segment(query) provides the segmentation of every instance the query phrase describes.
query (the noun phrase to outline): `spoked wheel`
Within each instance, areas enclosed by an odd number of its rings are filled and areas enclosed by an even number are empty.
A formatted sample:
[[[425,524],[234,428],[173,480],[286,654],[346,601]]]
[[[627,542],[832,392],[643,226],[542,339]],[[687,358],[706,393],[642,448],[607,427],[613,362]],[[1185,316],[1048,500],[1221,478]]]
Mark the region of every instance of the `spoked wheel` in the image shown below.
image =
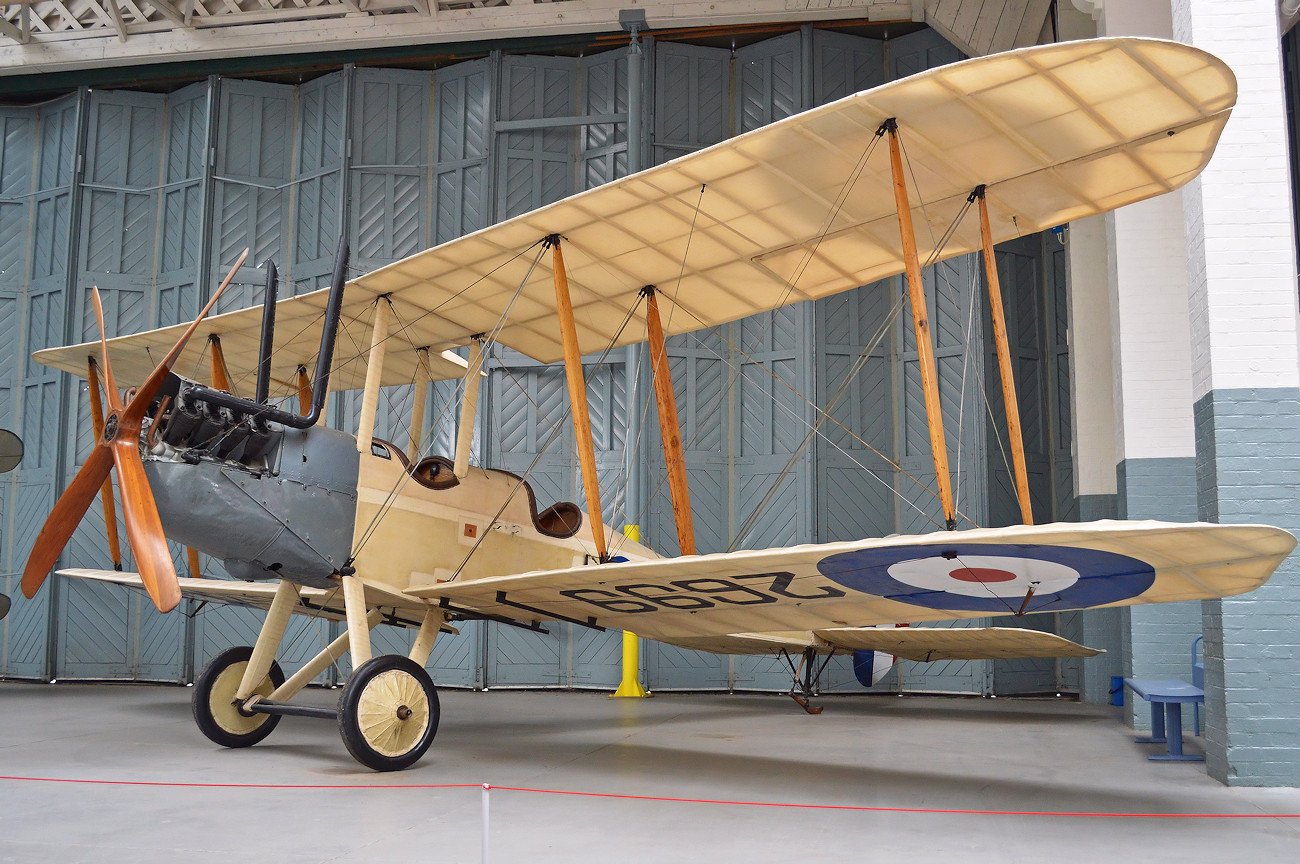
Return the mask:
[[[344,688],[339,701],[338,718],[341,735],[346,747],[356,760],[377,771],[402,770],[416,763],[430,747],[437,730],[440,712],[437,692],[426,670],[409,659],[399,655],[384,655],[372,659],[355,670]]]
[[[280,716],[257,713],[245,715],[236,704],[235,696],[253,651],[252,647],[242,646],[229,649],[210,661],[196,680],[192,700],[192,709],[196,723],[205,736],[219,745],[232,748],[248,747],[261,741],[270,734],[279,722]],[[286,680],[278,664],[273,661],[269,672],[254,689],[254,693],[267,697]]]

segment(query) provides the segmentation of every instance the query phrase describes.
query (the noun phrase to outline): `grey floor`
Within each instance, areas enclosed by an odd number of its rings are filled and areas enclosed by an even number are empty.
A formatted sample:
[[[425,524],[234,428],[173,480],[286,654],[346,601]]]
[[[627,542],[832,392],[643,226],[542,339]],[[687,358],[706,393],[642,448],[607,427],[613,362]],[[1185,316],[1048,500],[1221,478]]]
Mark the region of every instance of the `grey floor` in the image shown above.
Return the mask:
[[[122,862],[480,862],[482,789],[388,788],[398,784],[466,783],[633,795],[879,807],[1143,813],[1300,813],[1300,790],[1226,788],[1205,777],[1203,764],[1153,764],[1112,709],[1051,700],[860,697],[825,698],[822,716],[807,716],[786,698],[750,695],[660,695],[648,700],[618,700],[586,693],[443,691],[443,721],[433,749],[417,767],[401,774],[372,774],[350,760],[331,722],[287,717],[268,740],[249,750],[222,750],[202,738],[190,719],[189,690],[175,686],[0,683],[0,776],[132,784],[0,779],[0,862]],[[1300,858],[1300,818],[1138,819],[872,812],[667,802],[498,791],[491,792],[489,847],[492,862],[785,862],[799,857],[828,861],[907,861],[1090,862],[1120,855],[1148,861],[1211,859],[1294,861]],[[270,784],[272,788],[214,788],[136,784]],[[303,699],[328,705],[336,694],[317,690]],[[344,783],[366,788],[273,788]]]

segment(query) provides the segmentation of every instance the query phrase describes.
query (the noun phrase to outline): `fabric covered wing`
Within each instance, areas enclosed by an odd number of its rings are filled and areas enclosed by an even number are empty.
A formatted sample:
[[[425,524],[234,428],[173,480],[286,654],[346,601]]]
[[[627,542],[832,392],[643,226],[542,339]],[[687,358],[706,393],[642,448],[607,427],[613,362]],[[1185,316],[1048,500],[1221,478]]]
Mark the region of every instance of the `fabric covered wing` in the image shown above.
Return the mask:
[[[858,650],[875,651],[918,662],[958,659],[1008,659],[1074,657],[1091,657],[1103,653],[1048,632],[1019,628],[861,627],[766,633],[739,633],[720,636],[683,637],[665,640],[680,647],[722,654],[773,655],[784,650],[794,656],[809,647],[820,654]]]
[[[183,598],[215,604],[232,605],[264,610],[268,610],[277,590],[278,582],[250,582],[218,579],[178,578]],[[367,604],[387,613],[385,621],[418,628],[427,604],[414,598],[395,594],[380,586],[366,584]],[[338,589],[320,589],[298,585],[297,589],[299,600],[293,613],[337,621],[345,618],[342,591]],[[62,576],[117,584],[144,591],[141,579],[137,573],[87,569],[66,569],[57,571]]]
[[[741,633],[713,636],[682,637],[660,640],[686,649],[704,651],[717,654],[768,655],[780,654],[783,650],[792,655],[797,655],[807,648],[814,648],[820,653],[828,653],[834,649],[809,631],[793,631],[776,633]]]
[[[1168,192],[1191,180],[1208,162],[1236,99],[1236,79],[1224,62],[1191,46],[1151,39],[1111,38],[1036,46],[939,67],[844,98],[434,247],[353,280],[346,289],[331,389],[360,388],[365,376],[364,352],[344,346],[368,346],[374,300],[388,295],[394,307],[383,385],[408,384],[417,375],[416,349],[428,346],[433,377],[459,376],[464,370],[439,352],[466,344],[474,334],[491,332],[510,309],[497,341],[545,363],[561,358],[550,257],[537,246],[546,236],[561,234],[582,353],[643,340],[646,326],[638,292],[648,283],[660,287],[667,335],[691,331],[867,284],[904,270],[887,149],[879,146],[864,160],[883,121],[896,117],[907,159],[920,257],[926,261],[977,185],[986,184],[993,240],[998,243]],[[316,355],[326,291],[317,291],[279,302],[273,374],[277,396],[295,392],[294,369]],[[250,382],[257,354],[260,309],[248,309],[206,321],[175,367],[203,381],[206,334],[219,334],[235,378]],[[167,350],[178,334],[167,330],[110,340],[110,353],[119,384],[134,384],[153,367],[144,348]],[[36,353],[45,365],[84,375],[91,343]],[[978,219],[966,216],[938,257],[961,255],[980,248]]]
[[[516,618],[563,618],[587,621],[669,641],[684,637],[893,624],[1211,598],[1242,593],[1260,586],[1297,544],[1293,535],[1272,526],[1103,521],[985,529],[583,567],[412,587],[411,595]]]

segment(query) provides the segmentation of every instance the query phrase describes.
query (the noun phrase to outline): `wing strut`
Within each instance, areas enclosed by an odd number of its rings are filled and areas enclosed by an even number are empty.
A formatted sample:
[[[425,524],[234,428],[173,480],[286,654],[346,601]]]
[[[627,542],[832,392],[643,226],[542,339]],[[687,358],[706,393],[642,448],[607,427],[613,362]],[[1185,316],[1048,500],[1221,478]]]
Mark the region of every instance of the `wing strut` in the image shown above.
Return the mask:
[[[647,301],[647,316],[648,339],[653,372],[652,377],[656,399],[669,487],[681,555],[696,555],[691,506],[684,454],[672,380],[666,353],[664,336],[655,286],[646,286],[641,290]]]
[[[936,364],[929,326],[926,301],[901,156],[896,119],[891,118],[882,125],[881,131],[888,132],[893,185],[906,269],[906,278],[915,331],[929,433],[936,473],[936,481],[948,530],[955,530],[956,518],[938,389]]]
[[[994,256],[991,230],[986,199],[986,185],[979,185],[970,196],[978,202],[982,245],[993,327],[1004,399],[1006,420],[1013,457],[1016,487],[1023,524],[1034,525],[1033,519],[1019,409],[1008,342],[1008,337],[999,279]]]
[[[211,333],[208,337],[211,349],[210,361],[211,369],[211,382],[214,389],[225,391],[229,393],[233,392],[229,378],[227,365],[224,357],[224,353],[219,335]]]
[[[604,562],[608,557],[604,534],[604,528],[583,370],[572,306],[559,235],[551,235],[546,242],[552,247],[554,282],[568,388],[573,416],[589,523],[599,559]]]
[[[307,376],[307,368],[303,365],[299,365],[297,369],[298,394],[300,414],[304,416],[310,414],[313,398],[312,386]]]
[[[414,466],[419,460],[423,447],[424,430],[427,418],[427,395],[431,379],[428,364],[428,347],[424,347],[416,349],[417,365],[413,390],[413,402],[411,414],[407,452],[408,461]]]
[[[484,360],[483,347],[483,338],[480,334],[471,341],[467,368],[465,374],[460,417],[454,462],[454,473],[457,478],[464,478],[468,474],[470,450],[472,445],[475,418],[481,378],[481,372]],[[587,471],[584,464],[583,472],[585,480]],[[556,244],[556,255],[560,253]]]
[[[382,296],[376,301],[372,324],[371,344],[370,348],[357,434],[357,446],[360,453],[366,454],[370,453],[377,410],[379,390],[387,344],[389,308],[391,304],[387,296]]]

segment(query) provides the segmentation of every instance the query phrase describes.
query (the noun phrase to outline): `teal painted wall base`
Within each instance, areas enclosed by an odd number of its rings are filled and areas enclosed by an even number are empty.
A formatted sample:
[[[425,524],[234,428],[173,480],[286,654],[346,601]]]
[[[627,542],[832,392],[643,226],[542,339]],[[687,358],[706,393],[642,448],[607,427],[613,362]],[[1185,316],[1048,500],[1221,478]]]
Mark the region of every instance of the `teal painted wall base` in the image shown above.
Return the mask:
[[[1256,786],[1300,786],[1300,676],[1295,665],[1300,652],[1300,560],[1292,554],[1267,584],[1249,594],[1201,603],[1205,638],[1206,687],[1205,740],[1208,775],[1226,784]],[[1196,403],[1198,507],[1202,519],[1226,523],[1268,523],[1300,533],[1300,391],[1294,388],[1214,390]]]

